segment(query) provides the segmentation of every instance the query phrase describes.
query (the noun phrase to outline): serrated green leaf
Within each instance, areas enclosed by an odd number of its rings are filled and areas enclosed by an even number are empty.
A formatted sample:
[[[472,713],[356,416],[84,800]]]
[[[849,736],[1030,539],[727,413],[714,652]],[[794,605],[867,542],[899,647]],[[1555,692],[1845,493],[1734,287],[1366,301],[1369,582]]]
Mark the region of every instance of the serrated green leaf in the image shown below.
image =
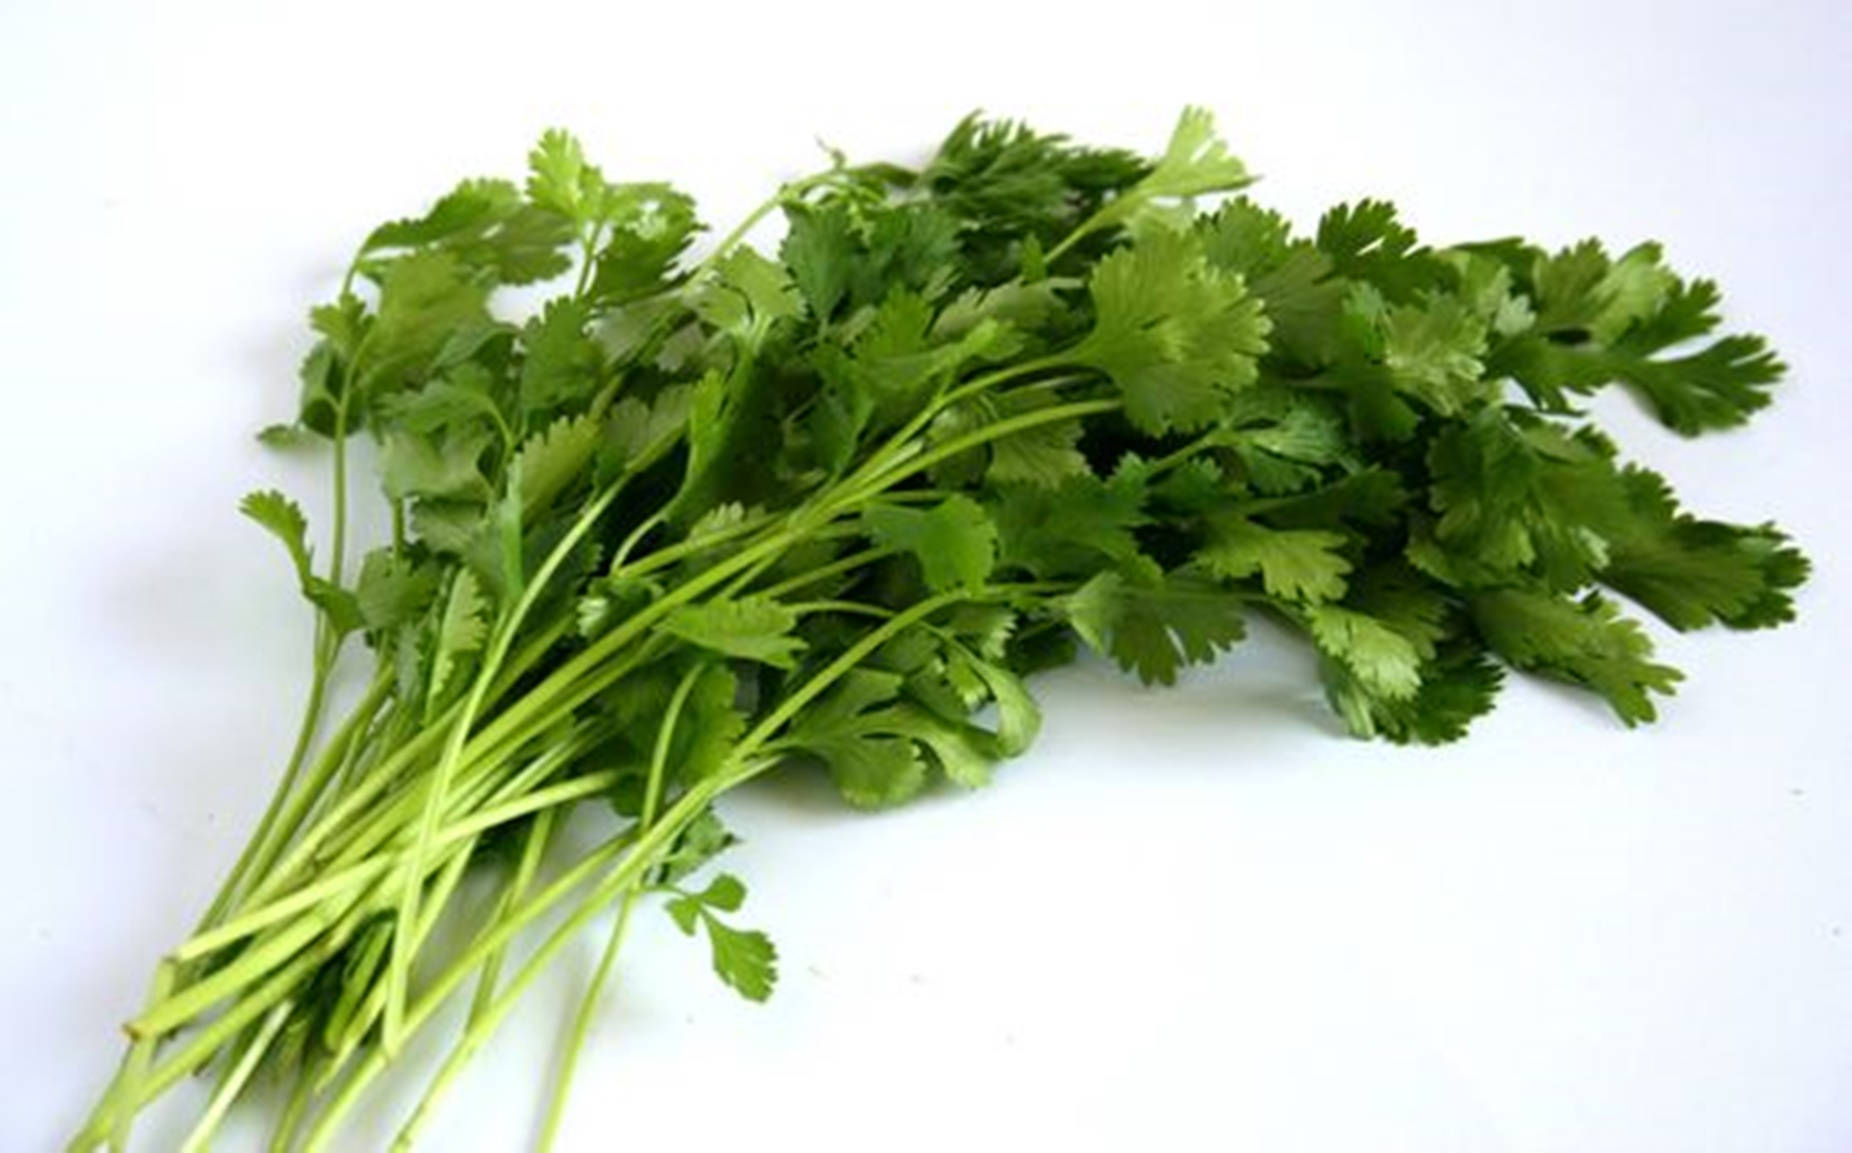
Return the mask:
[[[1245,636],[1244,603],[1234,596],[1204,581],[1144,573],[1131,580],[1115,570],[1098,574],[1060,602],[1063,614],[1079,635],[1097,651],[1111,656],[1124,670],[1135,672],[1144,683],[1171,684],[1184,665],[1206,663]]]
[[[523,510],[528,515],[550,507],[556,498],[583,477],[599,446],[602,429],[589,415],[562,417],[524,441],[514,459],[513,468],[518,474]]]
[[[466,568],[456,570],[439,623],[432,658],[428,713],[447,700],[463,664],[482,648],[487,639],[489,602],[473,572]]]
[[[1310,607],[1305,614],[1314,643],[1327,656],[1343,664],[1371,694],[1390,700],[1403,700],[1413,697],[1421,686],[1421,653],[1415,644],[1393,627],[1368,615],[1336,605],[1322,604]]]
[[[755,661],[779,668],[794,668],[797,654],[805,648],[805,642],[792,634],[798,618],[789,607],[768,597],[749,596],[736,599],[722,598],[678,607],[663,620],[663,630],[701,648],[726,656]]]
[[[306,585],[311,575],[311,559],[306,537],[307,521],[298,504],[275,490],[262,490],[247,494],[239,505],[241,513],[268,531],[285,546],[293,569],[299,581]]]
[[[1155,435],[1198,430],[1216,422],[1223,415],[1231,395],[1254,382],[1270,326],[1258,302],[1248,295],[1239,277],[1219,272],[1205,261],[1198,240],[1184,233],[1156,232],[1108,255],[1097,264],[1088,285],[1096,313],[1095,329],[1067,356],[1075,362],[1105,371],[1124,396],[1126,416],[1142,431]]]
[[[996,562],[997,530],[983,508],[967,496],[955,495],[927,508],[881,503],[871,505],[863,511],[863,520],[871,535],[880,545],[909,553],[920,565],[928,588],[937,593],[961,587],[979,588],[987,581]]]
[[[743,931],[731,928],[710,915],[706,920],[715,971],[722,981],[750,1001],[763,1002],[770,996],[777,979],[777,952],[769,937],[759,930]]]
[[[434,566],[419,564],[386,548],[369,551],[363,560],[355,591],[357,606],[366,627],[373,630],[386,630],[420,618],[433,601],[440,575]]]
[[[1341,553],[1347,542],[1343,534],[1314,530],[1277,530],[1240,517],[1223,517],[1213,520],[1209,540],[1199,556],[1214,575],[1238,581],[1259,572],[1268,595],[1292,600],[1316,602],[1342,598],[1346,588],[1345,576],[1353,567]]]
[[[610,186],[606,192],[605,216],[609,229],[608,238],[597,254],[588,295],[602,307],[626,305],[664,291],[680,281],[674,267],[701,227],[691,198],[665,183],[635,183]]]
[[[1586,687],[1602,695],[1627,726],[1655,719],[1656,710],[1648,693],[1671,694],[1682,675],[1676,669],[1650,662],[1653,645],[1636,623],[1623,617],[1612,603],[1592,592],[1578,602],[1565,597],[1516,589],[1502,589],[1473,595],[1468,601],[1473,620],[1489,646],[1515,667]]]
[[[547,412],[588,402],[600,383],[603,355],[599,344],[586,333],[590,317],[589,306],[577,298],[560,298],[549,302],[538,316],[528,322],[521,333],[524,352],[519,388],[521,408],[530,412]]]

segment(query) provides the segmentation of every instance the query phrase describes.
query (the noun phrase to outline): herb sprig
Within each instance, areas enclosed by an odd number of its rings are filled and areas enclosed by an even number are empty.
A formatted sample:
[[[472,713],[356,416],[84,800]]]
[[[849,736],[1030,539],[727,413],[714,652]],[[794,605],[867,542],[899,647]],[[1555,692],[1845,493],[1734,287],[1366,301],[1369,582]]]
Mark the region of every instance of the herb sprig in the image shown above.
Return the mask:
[[[1253,613],[1281,621],[1315,648],[1329,701],[1354,734],[1425,744],[1460,738],[1513,667],[1595,691],[1627,725],[1651,720],[1680,675],[1657,660],[1627,601],[1675,627],[1763,628],[1788,621],[1808,563],[1773,525],[1728,525],[1683,511],[1661,476],[1630,463],[1575,405],[1619,385],[1684,435],[1734,427],[1766,404],[1782,367],[1760,336],[1720,335],[1716,286],[1672,273],[1652,243],[1613,256],[1594,240],[1554,253],[1514,240],[1430,248],[1380,201],[1334,207],[1308,237],[1242,194],[1251,177],[1193,108],[1155,159],[971,117],[920,170],[845,160],[784,186],[697,261],[694,201],[664,182],[612,182],[565,132],[549,131],[529,156],[527,181],[465,180],[421,216],[384,223],[364,239],[333,302],[314,308],[297,418],[263,439],[328,441],[334,512],[327,555],[317,558],[301,508],[279,492],[252,493],[242,510],[281,542],[316,622],[311,691],[275,800],[195,932],[161,963],[123,1064],[71,1148],[126,1147],[134,1117],[184,1077],[210,1073],[218,1085],[186,1148],[201,1148],[260,1073],[287,1086],[271,1149],[331,1150],[354,1103],[445,1003],[470,998],[464,1030],[399,1138],[409,1147],[447,1087],[551,961],[601,914],[618,912],[553,1089],[542,1148],[552,1144],[589,1016],[643,897],[657,894],[680,932],[703,939],[719,979],[752,1001],[773,991],[778,954],[765,934],[738,926],[746,886],[709,863],[733,842],[714,803],[765,772],[823,771],[854,807],[894,806],[943,780],[972,788],[1034,741],[1041,719],[1024,677],[1090,649],[1155,684],[1238,643]],[[375,443],[392,536],[348,565],[348,443],[362,435]],[[318,744],[338,657],[355,643],[372,651],[376,672],[349,714]],[[584,803],[608,806],[617,823],[606,842],[553,870],[564,815]],[[492,869],[502,888],[487,916],[439,935],[467,872]],[[543,282],[563,288],[529,315],[508,316],[496,290]],[[775,255],[742,243],[753,224],[781,213],[788,229]],[[553,926],[509,973],[509,945],[545,918]]]

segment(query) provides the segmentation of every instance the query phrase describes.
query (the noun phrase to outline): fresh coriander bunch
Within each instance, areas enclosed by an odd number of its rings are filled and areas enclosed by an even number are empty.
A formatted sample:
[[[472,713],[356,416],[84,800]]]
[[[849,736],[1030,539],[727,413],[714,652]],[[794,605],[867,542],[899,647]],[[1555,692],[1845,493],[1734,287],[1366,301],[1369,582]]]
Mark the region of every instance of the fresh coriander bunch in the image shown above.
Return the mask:
[[[272,1151],[337,1149],[350,1109],[445,1004],[467,1000],[465,1024],[397,1142],[409,1148],[447,1087],[543,970],[607,913],[614,923],[554,1079],[540,1147],[553,1144],[580,1042],[640,898],[656,895],[680,931],[704,936],[719,978],[753,1001],[773,990],[777,954],[764,934],[736,927],[744,885],[703,871],[732,841],[714,806],[727,792],[769,772],[825,772],[853,807],[893,806],[942,781],[972,787],[1033,742],[1041,719],[1024,677],[1090,649],[1157,684],[1237,643],[1257,613],[1305,636],[1332,704],[1354,734],[1429,744],[1461,737],[1512,667],[1594,690],[1631,726],[1678,681],[1622,606],[1630,603],[1679,629],[1781,624],[1808,566],[1777,529],[1699,519],[1575,408],[1599,388],[1625,387],[1685,435],[1735,426],[1764,405],[1782,368],[1759,336],[1719,336],[1715,285],[1673,274],[1650,243],[1613,256],[1593,240],[1555,254],[1514,240],[1430,248],[1377,201],[1333,208],[1307,237],[1242,194],[1250,179],[1200,110],[1186,110],[1163,154],[1148,158],[971,117],[920,170],[844,160],[787,184],[697,260],[694,202],[668,184],[611,182],[565,133],[549,132],[530,156],[527,183],[467,180],[420,217],[383,224],[364,240],[334,301],[316,309],[297,418],[264,439],[327,443],[335,512],[319,565],[300,508],[277,492],[253,493],[243,510],[281,540],[315,618],[313,677],[301,729],[274,801],[195,932],[160,963],[126,1057],[72,1148],[127,1147],[136,1116],[189,1075],[215,1085],[185,1147],[202,1149],[240,1098],[273,1103]],[[350,557],[348,444],[373,440],[391,539]],[[344,719],[324,718],[339,656],[362,644],[375,667]],[[573,857],[557,835],[567,813],[589,803],[610,812],[608,839]],[[545,282],[559,291],[527,316],[508,315],[496,290]],[[455,899],[472,873],[498,887],[486,917]],[[788,226],[775,255],[741,241],[774,213]]]

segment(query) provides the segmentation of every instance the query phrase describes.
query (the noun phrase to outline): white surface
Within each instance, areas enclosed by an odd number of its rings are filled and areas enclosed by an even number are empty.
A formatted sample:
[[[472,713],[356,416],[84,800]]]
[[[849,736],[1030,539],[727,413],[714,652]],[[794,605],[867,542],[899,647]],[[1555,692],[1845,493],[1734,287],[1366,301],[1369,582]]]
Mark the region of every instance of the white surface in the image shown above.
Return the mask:
[[[1182,102],[1210,104],[1274,201],[1303,222],[1340,197],[1390,195],[1430,237],[1663,238],[1679,266],[1721,279],[1734,323],[1769,332],[1795,368],[1776,408],[1743,434],[1680,444],[1618,404],[1603,413],[1704,512],[1746,520],[1778,515],[1817,559],[1799,627],[1771,634],[1671,638],[1664,651],[1692,677],[1656,729],[1628,734],[1579,696],[1519,683],[1465,746],[1410,752],[1342,740],[1320,710],[1305,656],[1264,636],[1172,694],[1147,693],[1089,666],[1046,679],[1047,739],[988,791],[874,818],[850,816],[805,784],[762,790],[726,806],[751,843],[732,860],[784,954],[784,985],[767,1007],[745,1006],[713,981],[697,949],[652,915],[584,1062],[565,1149],[1137,1149],[1834,1152],[1852,1147],[1852,790],[1844,711],[1848,471],[1852,144],[1844,114],[1852,9],[1841,3],[1436,3],[1403,10],[1355,4],[917,5],[386,5],[6,4],[0,17],[0,316],[5,318],[0,744],[13,830],[0,841],[0,1151],[50,1150],[89,1105],[154,958],[191,923],[269,792],[304,676],[306,633],[277,554],[233,509],[244,490],[280,481],[319,508],[320,472],[261,454],[249,432],[288,413],[306,306],[326,296],[348,246],[377,219],[410,211],[463,174],[513,172],[541,126],[569,123],[616,176],[676,179],[723,223],[813,159],[817,135],[862,156],[917,157],[973,104],[1094,139],[1156,147]],[[569,984],[539,994],[454,1096],[427,1146],[440,1152],[526,1148]]]

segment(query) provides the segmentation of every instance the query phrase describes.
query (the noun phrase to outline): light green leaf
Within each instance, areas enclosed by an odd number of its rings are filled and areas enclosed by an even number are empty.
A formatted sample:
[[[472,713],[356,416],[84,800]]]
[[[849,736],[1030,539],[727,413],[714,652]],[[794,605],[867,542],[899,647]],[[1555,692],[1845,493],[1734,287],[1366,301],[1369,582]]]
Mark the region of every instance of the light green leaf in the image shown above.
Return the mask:
[[[996,560],[997,530],[982,507],[965,495],[954,495],[927,509],[884,503],[872,504],[862,512],[870,534],[881,545],[910,553],[921,565],[927,587],[937,593],[960,587],[979,588],[988,580]]]
[[[1096,265],[1088,287],[1097,313],[1094,330],[1069,354],[1071,360],[1105,371],[1124,395],[1126,416],[1142,431],[1154,435],[1197,430],[1215,423],[1226,411],[1231,395],[1254,383],[1270,326],[1259,301],[1248,296],[1240,278],[1213,268],[1204,260],[1199,240],[1190,234],[1157,232],[1108,255]]]
[[[761,662],[779,668],[794,668],[796,656],[806,644],[793,634],[798,617],[787,605],[758,595],[736,599],[718,598],[697,604],[679,606],[663,622],[663,630],[690,643],[725,656]]]
[[[1307,609],[1307,620],[1314,642],[1323,653],[1346,666],[1370,692],[1391,700],[1406,699],[1413,696],[1421,685],[1421,657],[1416,645],[1401,633],[1383,622],[1359,612],[1331,604],[1319,604]]]
[[[1342,534],[1316,530],[1282,530],[1270,528],[1241,517],[1217,517],[1212,523],[1210,539],[1200,555],[1205,565],[1218,576],[1238,580],[1260,572],[1265,590],[1270,596],[1309,602],[1341,599],[1346,589],[1345,576],[1353,567],[1340,551],[1347,542]]]
[[[489,627],[487,616],[489,603],[476,576],[466,567],[456,571],[439,625],[433,654],[427,712],[434,712],[447,698],[464,663],[485,645]]]

